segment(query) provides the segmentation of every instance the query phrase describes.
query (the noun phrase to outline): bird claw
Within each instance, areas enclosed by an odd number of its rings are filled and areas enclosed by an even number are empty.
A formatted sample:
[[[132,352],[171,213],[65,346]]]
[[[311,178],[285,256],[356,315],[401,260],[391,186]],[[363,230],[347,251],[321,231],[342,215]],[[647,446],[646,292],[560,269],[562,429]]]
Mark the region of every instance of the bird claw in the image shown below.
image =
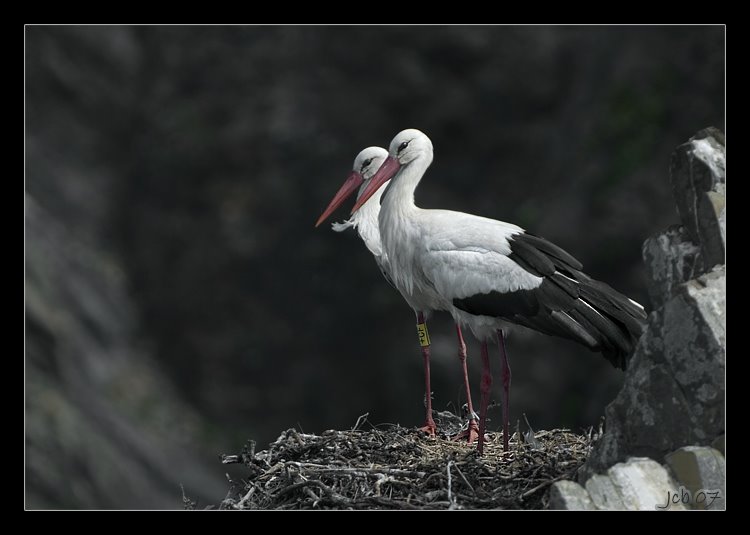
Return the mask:
[[[436,435],[437,427],[434,421],[427,421],[424,426],[420,427],[418,430],[425,433],[429,436],[434,438]]]
[[[471,444],[478,439],[479,435],[479,429],[476,420],[472,418],[468,424],[468,428],[455,435],[451,440],[454,441],[466,440],[468,444]]]

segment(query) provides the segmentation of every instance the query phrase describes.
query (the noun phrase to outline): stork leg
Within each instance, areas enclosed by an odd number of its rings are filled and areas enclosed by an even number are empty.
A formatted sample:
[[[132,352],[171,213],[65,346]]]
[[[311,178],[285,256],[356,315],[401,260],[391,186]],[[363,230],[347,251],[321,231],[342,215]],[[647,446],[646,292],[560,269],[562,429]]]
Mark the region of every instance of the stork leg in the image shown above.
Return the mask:
[[[483,453],[483,446],[486,427],[486,420],[492,382],[492,377],[490,371],[490,366],[487,342],[486,340],[481,343],[482,375],[480,386],[481,397],[480,406],[480,414],[478,444],[478,451],[481,456]]]
[[[469,420],[468,429],[455,436],[453,440],[467,439],[469,445],[478,438],[478,426],[475,417],[472,400],[468,375],[467,364],[467,352],[460,325],[457,322],[456,328],[459,345],[459,357],[462,367],[463,377],[469,415]]]
[[[501,378],[503,386],[502,413],[503,411],[503,445],[504,451],[509,451],[509,392],[511,380],[511,371],[509,365],[505,347],[504,334],[502,329],[498,329],[497,334],[501,357]]]
[[[426,419],[424,426],[419,429],[431,436],[435,436],[437,428],[432,415],[432,397],[430,377],[430,342],[423,312],[417,311],[417,327],[422,354],[424,362],[425,380]]]

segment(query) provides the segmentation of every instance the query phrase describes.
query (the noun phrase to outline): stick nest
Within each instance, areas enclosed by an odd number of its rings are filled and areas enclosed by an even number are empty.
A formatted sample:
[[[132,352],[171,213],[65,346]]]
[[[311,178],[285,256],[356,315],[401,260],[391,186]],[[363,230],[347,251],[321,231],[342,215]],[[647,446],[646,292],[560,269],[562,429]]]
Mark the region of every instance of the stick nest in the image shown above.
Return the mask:
[[[239,455],[223,455],[224,464],[242,463],[250,470],[247,479],[240,482],[232,481],[230,492],[218,508],[228,509],[541,509],[547,506],[549,485],[561,479],[572,479],[590,451],[592,434],[580,435],[561,429],[521,434],[518,430],[511,438],[509,452],[502,452],[501,434],[487,433],[483,457],[477,454],[476,446],[445,438],[445,428],[455,431],[455,417],[441,413],[442,419],[436,418],[442,438],[430,438],[415,430],[389,424],[360,429],[367,421],[362,416],[353,429],[344,431],[328,430],[319,435],[301,433],[293,429],[285,430],[268,449],[255,453],[255,442],[250,442]]]

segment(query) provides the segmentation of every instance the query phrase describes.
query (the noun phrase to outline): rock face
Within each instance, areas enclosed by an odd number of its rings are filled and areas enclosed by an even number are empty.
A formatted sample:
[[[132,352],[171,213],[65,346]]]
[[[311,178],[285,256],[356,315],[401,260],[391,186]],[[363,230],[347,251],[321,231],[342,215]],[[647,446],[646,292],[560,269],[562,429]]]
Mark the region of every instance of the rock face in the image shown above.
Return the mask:
[[[584,480],[631,456],[646,456],[661,462],[667,454],[685,445],[710,445],[724,430],[726,321],[725,216],[725,155],[723,134],[710,127],[700,132],[674,152],[670,169],[671,181],[682,224],[646,241],[643,248],[644,259],[651,272],[650,292],[653,304],[647,328],[635,352],[622,390],[606,411],[606,431],[595,445],[590,458],[579,476]]]
[[[195,415],[185,403],[170,395],[170,385],[134,341],[135,315],[123,275],[104,253],[95,251],[74,236],[30,197],[26,196],[26,270],[25,275],[26,319],[26,463],[25,474],[26,506],[31,509],[44,508],[182,508],[182,485],[187,496],[210,502],[223,495],[221,469],[208,458],[201,458],[192,441],[197,429]]]
[[[691,241],[685,228],[680,225],[674,225],[661,234],[649,239],[643,244],[642,253],[650,272],[650,283],[648,287],[652,310],[659,310],[671,296],[676,288],[684,282],[693,279],[700,269],[700,248]]]
[[[705,270],[725,262],[725,167],[725,139],[723,133],[714,128],[708,128],[699,132],[688,142],[677,148],[672,157],[670,175],[674,195],[681,220],[692,242],[699,246],[701,253],[701,263]]]
[[[726,277],[724,266],[682,285],[676,295],[661,308],[651,314],[647,331],[641,341],[622,390],[606,411],[607,430],[595,447],[586,467],[597,472],[631,455],[646,456],[661,460],[668,453],[686,444],[709,444],[724,431],[724,405]]]
[[[671,227],[664,232],[647,240],[643,246],[644,261],[650,272],[650,284],[649,291],[653,310],[658,310],[669,300],[680,285],[725,263],[726,216],[725,197],[725,155],[723,134],[715,128],[708,128],[699,132],[688,142],[678,147],[673,154],[670,170],[670,178],[677,208],[682,224]]]
[[[587,463],[579,472],[579,479],[586,487],[570,482],[557,482],[550,491],[550,508],[566,509],[618,509],[662,509],[669,502],[669,509],[725,509],[726,473],[724,454],[726,327],[726,269],[725,136],[713,127],[701,131],[673,152],[670,177],[681,223],[644,242],[643,255],[651,276],[650,294],[653,308],[648,320],[648,326],[636,349],[622,390],[606,410],[606,431],[595,445]]]

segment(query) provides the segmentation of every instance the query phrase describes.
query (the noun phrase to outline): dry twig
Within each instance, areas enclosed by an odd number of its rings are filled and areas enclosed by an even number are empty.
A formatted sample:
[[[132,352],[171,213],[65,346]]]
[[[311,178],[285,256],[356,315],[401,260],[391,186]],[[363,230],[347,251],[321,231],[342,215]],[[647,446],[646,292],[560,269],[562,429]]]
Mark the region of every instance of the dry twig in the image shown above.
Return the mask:
[[[256,452],[254,447],[247,447],[240,455],[224,456],[224,463],[241,462],[251,469],[246,481],[237,484],[219,507],[237,509],[434,509],[540,508],[544,505],[547,488],[554,482],[572,476],[585,459],[590,447],[590,439],[562,429],[536,432],[537,449],[517,443],[505,454],[499,436],[491,435],[482,458],[477,455],[474,446],[442,439],[429,439],[415,431],[396,426],[382,426],[368,430],[360,429],[367,419],[364,414],[350,431],[325,431],[322,435],[304,434],[292,429],[285,431],[264,451]]]

